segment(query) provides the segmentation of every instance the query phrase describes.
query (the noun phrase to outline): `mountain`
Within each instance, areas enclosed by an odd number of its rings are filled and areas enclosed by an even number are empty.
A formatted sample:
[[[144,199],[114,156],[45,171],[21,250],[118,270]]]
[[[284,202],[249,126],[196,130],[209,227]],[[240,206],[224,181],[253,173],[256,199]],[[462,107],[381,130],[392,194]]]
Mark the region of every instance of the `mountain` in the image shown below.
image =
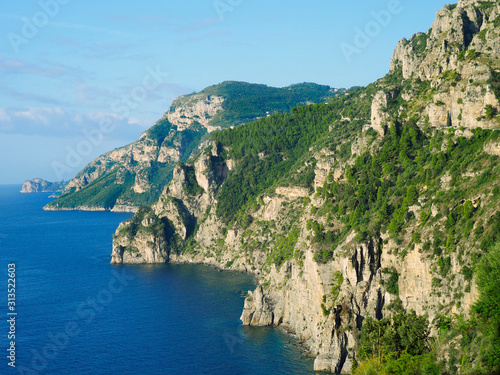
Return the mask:
[[[224,82],[220,84],[209,87],[199,93],[178,97],[173,103],[170,108],[154,126],[142,134],[138,141],[105,154],[90,163],[70,181],[60,198],[48,204],[44,209],[51,210],[65,210],[70,209],[95,210],[135,211],[138,207],[152,203],[157,199],[163,188],[171,179],[173,169],[177,163],[186,161],[204,147],[213,132],[232,127],[280,112],[288,112],[297,105],[322,102],[332,97],[342,94],[345,90],[309,83],[298,84],[283,88],[277,88],[241,82]]]
[[[21,193],[31,193],[52,192],[62,192],[68,182],[64,181],[58,182],[51,182],[38,178],[30,180],[26,180],[22,186]]]
[[[500,5],[496,2],[464,0],[440,9],[430,30],[398,43],[385,78],[324,103],[293,108],[291,113],[277,114],[238,127],[213,133],[207,148],[173,169],[173,178],[153,205],[141,208],[133,218],[119,225],[113,240],[112,263],[152,263],[175,262],[201,263],[256,274],[259,286],[247,295],[241,319],[245,325],[281,327],[296,334],[315,359],[314,370],[340,373],[429,374],[449,373],[484,374],[500,372],[500,314],[497,307],[500,300],[500,131],[499,101]]]

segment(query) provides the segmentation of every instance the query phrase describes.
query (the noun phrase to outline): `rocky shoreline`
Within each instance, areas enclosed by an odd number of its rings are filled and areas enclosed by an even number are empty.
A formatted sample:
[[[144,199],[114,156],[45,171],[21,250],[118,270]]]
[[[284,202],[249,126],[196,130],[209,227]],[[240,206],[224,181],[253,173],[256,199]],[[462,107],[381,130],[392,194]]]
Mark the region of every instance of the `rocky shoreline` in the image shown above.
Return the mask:
[[[252,306],[251,308],[248,296],[253,296],[256,291],[259,290],[263,298],[260,276],[260,272],[229,268],[215,262],[194,261],[188,257],[178,256],[180,257],[174,256],[168,263],[179,265],[201,265],[212,269],[218,272],[226,272],[251,275],[254,279],[253,283],[254,283],[256,287],[255,291],[247,290],[244,304],[240,318],[243,326],[272,326],[272,324],[251,324],[251,318],[249,321],[249,312],[251,316]],[[316,355],[313,353],[305,340],[301,339],[296,330],[291,326],[284,323],[273,327],[279,329],[286,333],[288,336],[293,337],[296,341],[298,346],[302,352],[302,357],[311,358],[316,358]]]

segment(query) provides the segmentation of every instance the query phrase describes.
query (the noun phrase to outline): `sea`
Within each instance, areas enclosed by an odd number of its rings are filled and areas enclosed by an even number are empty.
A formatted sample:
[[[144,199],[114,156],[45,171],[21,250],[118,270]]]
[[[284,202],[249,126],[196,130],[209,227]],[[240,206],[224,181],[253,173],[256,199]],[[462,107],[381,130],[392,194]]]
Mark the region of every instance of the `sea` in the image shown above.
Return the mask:
[[[18,185],[0,185],[0,313],[3,317],[0,329],[0,374],[60,374],[64,375],[115,374],[314,374],[312,360],[305,357],[295,338],[276,328],[243,327],[239,319],[244,303],[244,294],[255,287],[253,278],[245,274],[218,271],[203,265],[111,265],[112,235],[120,222],[129,219],[132,214],[103,212],[46,212],[41,208],[50,201],[49,193],[21,194]]]

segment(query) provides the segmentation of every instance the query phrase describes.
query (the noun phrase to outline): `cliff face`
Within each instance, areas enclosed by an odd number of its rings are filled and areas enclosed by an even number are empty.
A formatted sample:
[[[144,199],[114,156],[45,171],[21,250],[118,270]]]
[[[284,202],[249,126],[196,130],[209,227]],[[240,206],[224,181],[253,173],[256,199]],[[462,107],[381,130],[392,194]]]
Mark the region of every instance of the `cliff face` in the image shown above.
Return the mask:
[[[62,192],[67,182],[51,182],[38,178],[30,180],[26,180],[22,186],[21,193],[31,193],[52,192]]]
[[[136,217],[134,223],[122,223],[114,236],[112,263],[195,262],[252,273],[258,277],[259,285],[255,291],[248,294],[241,319],[245,325],[262,326],[275,325],[294,332],[316,358],[315,370],[350,373],[363,321],[366,317],[379,318],[390,315],[394,304],[401,303],[405,310],[414,310],[420,315],[427,314],[431,322],[439,312],[467,313],[476,296],[475,286],[461,272],[463,263],[458,254],[451,254],[449,274],[454,278],[440,276],[433,257],[423,249],[424,243],[416,244],[403,258],[400,251],[411,242],[412,233],[418,229],[418,223],[409,224],[403,242],[399,244],[386,233],[365,242],[359,242],[354,231],[334,250],[333,259],[325,264],[319,263],[315,257],[319,247],[311,238],[311,230],[307,228],[310,220],[326,222],[326,218],[311,214],[312,207],[321,207],[326,201],[301,188],[278,187],[273,196],[264,196],[260,208],[251,213],[254,222],[245,229],[238,225],[228,227],[216,217],[215,211],[217,193],[229,171],[228,162],[210,151],[202,154],[193,164],[196,188],[194,196],[190,191],[186,167],[176,167],[173,179],[149,213]],[[295,229],[298,237],[293,250],[295,256],[278,266],[269,261],[269,253],[279,239],[289,236],[288,228],[292,219],[300,213]],[[391,278],[394,274],[399,276],[397,292],[389,287]],[[427,206],[423,201],[410,208],[417,213]],[[422,238],[433,239],[432,227],[422,232]],[[166,231],[157,229],[160,222],[168,222],[171,228]],[[319,152],[321,166],[332,159]],[[490,209],[485,216],[493,215],[494,211]],[[455,295],[452,290],[460,291],[460,296]]]
[[[500,5],[496,2],[485,2],[470,0],[463,0],[454,5],[448,5],[439,11],[431,28],[426,34],[420,33],[414,35],[410,40],[402,39],[398,44],[391,60],[390,72],[401,74],[406,83],[402,90],[402,107],[400,112],[411,116],[416,112],[435,126],[454,126],[492,128],[499,124],[486,113],[486,106],[490,104],[497,112],[499,108],[498,72],[500,68],[500,35],[498,26],[500,13]],[[420,85],[425,85],[428,95],[415,98],[414,92],[418,90]]]
[[[165,188],[158,201],[147,210],[140,211],[130,222],[121,223],[114,237],[112,259],[112,263],[160,263],[169,261],[177,258],[175,253],[192,233],[198,221],[214,202],[217,191],[228,171],[227,164],[219,159],[214,149],[214,155],[205,153],[198,158],[194,166],[179,165],[175,168],[172,181]],[[157,228],[159,223],[161,228]]]
[[[221,127],[216,124],[212,124],[212,119],[223,110],[223,104],[225,100],[223,97],[214,95],[206,95],[201,93],[190,96],[183,97],[176,99],[169,110],[166,115],[168,119],[172,124],[176,125],[179,131],[190,128],[197,123],[206,128],[209,133],[217,130],[221,130]]]
[[[294,332],[315,357],[315,370],[349,374],[355,362],[363,321],[368,317],[379,319],[402,309],[427,316],[431,324],[438,315],[467,314],[477,295],[473,272],[475,262],[500,235],[500,187],[498,155],[498,131],[482,130],[498,126],[496,87],[498,23],[498,5],[492,2],[462,1],[456,6],[448,6],[439,12],[431,31],[400,42],[395,51],[388,76],[361,90],[331,103],[295,109],[289,116],[276,116],[213,136],[209,146],[195,158],[175,168],[172,181],[166,186],[157,202],[120,226],[114,236],[112,263],[194,262],[256,274],[258,289],[248,293],[241,317],[244,325],[262,326],[275,325]]]
[[[138,207],[153,203],[158,197],[166,184],[170,181],[176,163],[187,161],[189,157],[205,147],[212,132],[236,126],[278,112],[288,112],[292,107],[308,102],[318,102],[340,94],[345,90],[334,90],[327,86],[308,84],[293,85],[287,88],[276,88],[239,82],[226,82],[206,89],[199,93],[178,97],[170,108],[152,128],[142,134],[139,140],[129,145],[104,154],[89,164],[71,180],[64,190],[61,198],[46,206],[46,210],[65,210],[69,209],[94,210],[136,211]]]

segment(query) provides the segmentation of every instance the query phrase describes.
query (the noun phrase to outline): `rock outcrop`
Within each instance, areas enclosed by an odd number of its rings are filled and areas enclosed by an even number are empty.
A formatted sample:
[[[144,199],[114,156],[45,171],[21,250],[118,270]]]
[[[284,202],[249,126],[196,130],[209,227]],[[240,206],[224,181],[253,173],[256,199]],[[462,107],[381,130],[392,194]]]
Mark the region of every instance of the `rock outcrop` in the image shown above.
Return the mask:
[[[193,95],[181,97],[175,100],[166,115],[167,119],[178,128],[179,131],[191,128],[198,123],[205,128],[206,128],[209,133],[223,128],[214,123],[212,126],[212,119],[219,113],[223,111],[223,104],[225,100],[223,97],[215,95],[206,95],[201,93]]]
[[[372,103],[371,112],[371,126],[379,135],[383,136],[385,127],[389,125],[387,122],[389,118],[388,110],[388,106],[387,93],[384,91],[379,91],[375,96]]]
[[[33,193],[52,192],[56,193],[57,192],[62,192],[67,182],[64,181],[60,182],[51,182],[38,178],[30,180],[26,180],[22,186],[21,193]]]
[[[437,13],[436,18],[429,32],[416,34],[409,40],[403,39],[398,43],[391,60],[390,70],[392,74],[400,74],[405,81],[402,96],[406,103],[400,101],[398,111],[400,115],[411,117],[416,114],[428,119],[428,123],[441,127],[450,126],[470,128],[494,128],[499,122],[486,114],[486,106],[491,106],[494,112],[498,112],[500,108],[497,73],[500,69],[500,36],[496,23],[500,14],[500,5],[495,2],[468,1],[459,1],[457,5],[447,5]],[[384,101],[384,93],[378,93],[374,99],[372,113],[372,126],[377,127],[384,121],[384,115],[380,116],[380,109],[384,110],[387,105]],[[421,95],[415,95],[416,91],[421,91]]]

